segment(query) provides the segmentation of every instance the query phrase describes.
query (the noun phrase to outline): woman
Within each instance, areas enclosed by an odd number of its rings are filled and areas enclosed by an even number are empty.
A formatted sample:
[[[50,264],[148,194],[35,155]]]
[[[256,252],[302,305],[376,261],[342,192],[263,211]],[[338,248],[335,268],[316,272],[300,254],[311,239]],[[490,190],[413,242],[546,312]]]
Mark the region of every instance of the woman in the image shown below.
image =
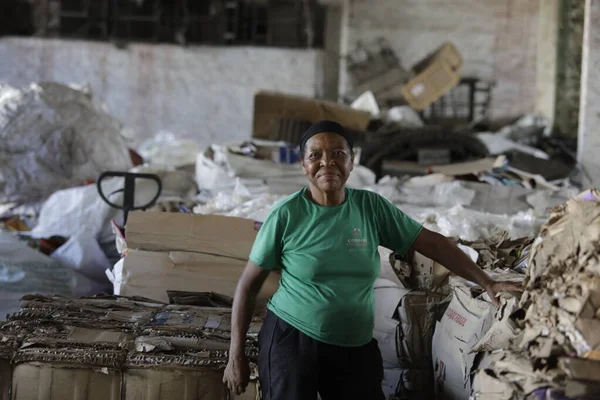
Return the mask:
[[[385,399],[382,390],[383,368],[381,355],[376,342],[372,337],[374,318],[374,283],[380,271],[379,244],[400,254],[412,249],[440,263],[456,274],[482,286],[494,300],[499,291],[520,290],[518,285],[492,280],[447,238],[424,228],[384,198],[372,192],[345,188],[345,184],[353,168],[352,140],[338,123],[323,121],[312,125],[301,139],[300,147],[302,168],[308,179],[308,186],[275,205],[261,227],[237,287],[233,303],[230,354],[223,380],[234,393],[241,394],[249,382],[249,368],[244,349],[244,342],[260,288],[270,272],[278,266],[281,270],[280,287],[269,301],[267,314],[259,336],[259,376],[264,400],[316,400],[318,392],[322,399]]]

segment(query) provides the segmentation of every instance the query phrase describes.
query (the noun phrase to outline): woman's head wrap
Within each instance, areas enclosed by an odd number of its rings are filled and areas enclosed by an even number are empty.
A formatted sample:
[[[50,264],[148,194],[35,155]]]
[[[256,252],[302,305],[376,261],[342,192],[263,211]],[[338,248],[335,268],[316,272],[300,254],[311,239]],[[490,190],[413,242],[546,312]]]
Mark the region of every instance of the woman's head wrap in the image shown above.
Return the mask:
[[[341,135],[347,142],[351,151],[353,148],[353,142],[351,137],[339,123],[332,121],[327,120],[323,120],[315,123],[304,133],[301,139],[299,144],[300,148],[300,153],[304,154],[306,143],[311,137],[320,133],[333,133]]]

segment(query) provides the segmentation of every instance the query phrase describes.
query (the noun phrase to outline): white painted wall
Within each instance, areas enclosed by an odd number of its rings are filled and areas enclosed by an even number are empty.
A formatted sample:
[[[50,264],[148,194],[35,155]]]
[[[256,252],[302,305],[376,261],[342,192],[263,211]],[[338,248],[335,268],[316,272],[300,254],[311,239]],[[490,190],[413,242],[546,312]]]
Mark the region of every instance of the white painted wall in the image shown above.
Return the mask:
[[[242,47],[183,47],[168,45],[133,44],[123,51],[108,43],[28,38],[0,38],[0,80],[21,88],[32,82],[53,80],[63,83],[91,84],[96,98],[107,104],[108,110],[126,125],[147,137],[163,129],[195,138],[203,145],[248,139],[251,135],[254,92],[259,89],[268,89],[310,96],[314,96],[322,92],[322,52],[314,50],[297,50]]]
[[[448,39],[455,44],[465,59],[463,74],[497,82],[493,94],[492,116],[496,119],[515,116],[534,111],[536,98],[536,68],[537,28],[539,9],[539,0],[346,0],[348,28],[342,37],[342,52],[347,48],[351,50],[359,39],[366,42],[382,36],[388,39],[399,56],[404,67],[408,68]],[[341,93],[345,92],[350,83],[346,71],[342,69],[340,79]]]

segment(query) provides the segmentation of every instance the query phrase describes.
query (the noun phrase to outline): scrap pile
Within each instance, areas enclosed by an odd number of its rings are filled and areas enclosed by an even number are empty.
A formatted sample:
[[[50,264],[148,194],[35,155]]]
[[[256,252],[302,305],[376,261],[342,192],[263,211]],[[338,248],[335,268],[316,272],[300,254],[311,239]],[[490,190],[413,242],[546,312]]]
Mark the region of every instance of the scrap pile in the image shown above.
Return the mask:
[[[512,324],[519,335],[506,346],[495,346],[502,350],[485,357],[474,380],[475,397],[483,399],[493,398],[504,399],[538,398],[543,393],[572,398],[589,398],[600,395],[600,342],[598,333],[600,328],[600,192],[593,190],[584,193],[553,210],[551,217],[534,243],[529,260],[529,274],[524,294],[520,303],[520,311],[513,313]]]
[[[381,274],[375,285],[376,313],[374,336],[378,341],[383,356],[385,372],[384,385],[388,398],[408,399],[439,396],[443,398],[460,399],[467,398],[470,392],[470,368],[476,362],[475,353],[469,354],[469,350],[473,345],[486,346],[491,339],[486,336],[491,324],[503,314],[494,315],[494,307],[486,293],[475,284],[453,275],[440,264],[416,252],[401,256],[380,247],[381,265]],[[528,237],[512,240],[505,233],[495,237],[473,241],[457,240],[459,247],[490,275],[500,279],[521,282],[525,279],[524,260],[534,238]],[[516,307],[516,298],[510,304]]]
[[[231,397],[222,382],[222,372],[227,362],[230,333],[231,309],[184,305],[166,304],[143,298],[110,296],[74,299],[59,297],[27,296],[20,311],[11,315],[8,321],[0,326],[0,397],[21,400],[37,397],[41,392],[46,398],[67,399],[190,399],[259,399],[259,392],[255,377],[244,395]],[[254,318],[246,340],[247,355],[253,363],[257,359],[257,335],[263,320]]]

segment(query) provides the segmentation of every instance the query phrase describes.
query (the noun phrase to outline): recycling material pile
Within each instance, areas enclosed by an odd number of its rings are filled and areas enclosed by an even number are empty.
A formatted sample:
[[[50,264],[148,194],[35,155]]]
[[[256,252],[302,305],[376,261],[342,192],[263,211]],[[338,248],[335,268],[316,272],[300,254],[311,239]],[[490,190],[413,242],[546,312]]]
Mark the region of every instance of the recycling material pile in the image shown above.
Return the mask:
[[[489,298],[476,284],[453,275],[441,265],[417,252],[402,256],[380,247],[381,273],[375,284],[376,307],[374,337],[378,340],[384,363],[384,389],[387,399],[414,399],[439,397],[460,399],[468,397],[468,390],[463,387],[463,382],[470,377],[463,370],[474,363],[474,356],[465,351],[466,345],[456,337],[461,334],[465,341],[482,339],[485,344],[489,339],[482,336],[494,319],[493,307]],[[525,278],[525,261],[533,241],[532,237],[512,239],[504,232],[491,238],[472,241],[455,239],[460,248],[491,276],[504,280],[522,282]],[[463,324],[452,334],[445,334],[451,327],[444,319],[449,307],[453,320],[458,318]],[[469,303],[479,307],[479,313],[468,307]],[[461,314],[469,315],[472,327]],[[466,307],[464,311],[458,307]]]
[[[180,399],[224,400],[229,399],[259,399],[259,391],[255,372],[247,393],[231,397],[222,381],[222,372],[227,362],[230,334],[231,310],[227,308],[187,305],[166,304],[143,298],[119,297],[111,296],[74,299],[30,295],[26,297],[21,309],[0,326],[0,398],[19,400],[37,398],[42,392],[44,398],[62,399],[109,400],[146,398],[155,400]],[[257,355],[257,335],[263,320],[259,318],[254,318],[245,343],[253,372]],[[213,297],[210,293],[183,293],[176,297],[186,302],[209,305],[206,300]]]
[[[600,299],[600,191],[591,190],[555,208],[532,248],[529,260],[529,273],[524,293],[519,304],[512,311],[504,324],[514,335],[511,341],[488,347],[487,351],[496,350],[483,358],[473,382],[475,399],[507,399],[537,398],[543,394],[549,398],[595,398],[600,394]]]

